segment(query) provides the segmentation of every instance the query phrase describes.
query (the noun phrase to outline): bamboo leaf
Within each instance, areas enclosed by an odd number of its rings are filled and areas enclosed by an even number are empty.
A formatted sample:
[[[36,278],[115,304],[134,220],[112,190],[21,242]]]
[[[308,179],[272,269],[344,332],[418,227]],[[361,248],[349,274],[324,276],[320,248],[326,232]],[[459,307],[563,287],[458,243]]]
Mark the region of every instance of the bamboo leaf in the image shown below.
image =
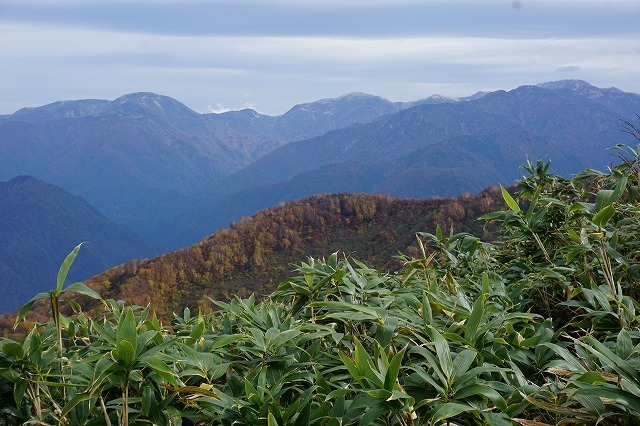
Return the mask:
[[[398,377],[404,354],[406,348],[399,352],[394,355],[390,362],[385,376],[384,389],[390,392],[394,390]]]
[[[244,341],[246,337],[242,334],[231,334],[227,335],[223,335],[215,338],[213,344],[210,349],[218,349],[228,345],[234,344],[238,344]]]
[[[28,381],[24,379],[20,379],[15,383],[14,392],[14,401],[20,406],[24,397]]]
[[[98,300],[102,300],[102,297],[96,292],[83,283],[81,282],[75,282],[66,287],[62,292],[74,292]]]
[[[430,412],[428,416],[431,420],[431,424],[436,424],[441,421],[447,419],[457,416],[460,414],[467,412],[477,413],[479,410],[474,408],[469,405],[455,402],[451,402],[438,405]]]
[[[268,422],[268,426],[278,426],[278,424],[274,416],[270,411],[268,414],[268,419],[267,417]]]
[[[126,340],[132,345],[134,350],[137,345],[137,341],[136,324],[135,317],[133,311],[131,307],[127,307],[121,316],[116,333],[116,344],[119,345],[121,341]]]
[[[135,349],[133,345],[128,340],[124,339],[118,343],[117,350],[114,355],[115,355],[116,360],[121,361],[127,367],[131,366],[135,359]]]
[[[21,359],[24,355],[24,350],[22,346],[16,342],[12,341],[6,341],[2,346],[2,352],[12,358],[16,360]]]
[[[616,350],[616,354],[620,357],[625,360],[629,358],[632,352],[633,348],[633,344],[630,335],[627,330],[623,329],[619,333],[617,339],[615,348]]]
[[[511,210],[517,213],[521,211],[520,207],[514,199],[505,188],[501,185],[500,186],[503,198]]]
[[[145,416],[149,417],[152,413],[157,411],[157,403],[154,390],[151,385],[147,385],[143,387],[141,408],[142,412]]]
[[[286,330],[279,333],[274,337],[270,341],[270,346],[276,347],[283,346],[303,333],[296,329],[289,329],[291,330]]]
[[[206,328],[206,325],[204,321],[201,321],[193,328],[189,334],[188,338],[186,340],[187,344],[192,345],[194,345],[202,336]]]
[[[81,393],[77,394],[67,403],[62,411],[61,416],[64,417],[68,415],[79,403],[90,400],[92,397],[92,393]]]
[[[360,374],[368,379],[379,387],[384,389],[384,381],[377,375],[375,370],[374,363],[370,356],[357,338],[354,337],[355,345],[355,354],[354,359],[358,370]]]
[[[476,338],[476,334],[484,312],[484,300],[482,297],[478,297],[474,305],[471,313],[465,324],[464,337],[467,342],[471,344],[475,342]]]
[[[368,410],[365,413],[361,418],[359,422],[359,426],[365,426],[371,424],[376,420],[386,413],[390,411],[390,407],[386,404],[382,402],[377,402],[369,404]]]
[[[25,316],[29,311],[35,301],[44,299],[50,297],[49,293],[43,292],[37,294],[33,297],[20,308],[16,317],[14,328],[18,326],[17,325]]]
[[[453,363],[451,358],[450,349],[448,343],[444,337],[433,327],[431,330],[434,341],[436,352],[440,365],[440,367],[445,377],[448,384],[451,384],[453,376]]]
[[[358,381],[362,377],[356,365],[350,357],[342,352],[339,352],[339,356],[345,366],[354,380]]]
[[[594,212],[597,213],[607,206],[613,204],[613,198],[614,190],[601,189],[597,192],[596,197]]]
[[[63,262],[60,267],[57,275],[56,286],[55,292],[59,295],[62,290],[62,288],[68,274],[69,270],[75,259],[79,251],[82,244],[85,243],[80,243],[68,254]]]
[[[620,404],[638,413],[638,407],[640,407],[640,397],[619,388],[601,385],[583,384],[576,389],[575,394],[579,395],[594,396],[600,398],[604,398],[615,401]]]
[[[592,220],[594,224],[596,224],[601,230],[605,226],[609,220],[615,213],[615,208],[613,204],[609,204],[594,215]]]
[[[463,376],[469,369],[476,357],[476,353],[474,350],[466,349],[457,354],[452,363],[452,376],[454,380],[455,380]]]
[[[593,354],[601,360],[602,362],[610,367],[619,374],[637,386],[640,385],[640,373],[636,370],[632,364],[624,360],[614,353],[598,340],[591,337],[586,337],[583,342],[581,341],[577,341],[582,347]]]

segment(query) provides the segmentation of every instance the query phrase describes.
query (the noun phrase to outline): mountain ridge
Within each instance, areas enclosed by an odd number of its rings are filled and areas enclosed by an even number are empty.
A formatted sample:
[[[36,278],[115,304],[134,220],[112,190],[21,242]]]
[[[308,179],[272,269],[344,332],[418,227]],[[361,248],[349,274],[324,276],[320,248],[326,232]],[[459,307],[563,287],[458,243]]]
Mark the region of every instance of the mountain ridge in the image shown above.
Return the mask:
[[[38,292],[49,291],[54,286],[56,273],[61,262],[69,251],[80,242],[88,242],[83,249],[83,255],[69,275],[69,282],[83,280],[111,267],[134,258],[142,258],[157,255],[161,252],[159,248],[153,247],[132,232],[110,221],[97,210],[80,197],[69,193],[58,186],[52,185],[32,177],[23,175],[6,182],[0,182],[0,233],[4,242],[0,247],[0,299],[0,313],[14,310]]]
[[[497,181],[508,185],[518,176],[517,168],[527,157],[550,158],[560,174],[588,167],[603,167],[609,164],[603,149],[620,142],[614,125],[622,118],[631,118],[640,109],[639,96],[614,89],[601,89],[579,80],[563,80],[456,98],[435,95],[413,102],[392,102],[377,96],[357,92],[295,106],[282,116],[267,116],[248,109],[217,114],[199,114],[172,98],[145,92],[128,94],[111,101],[88,100],[60,102],[0,117],[0,179],[7,180],[22,174],[32,175],[79,195],[112,220],[138,232],[154,244],[162,244],[168,250],[193,241],[244,216],[278,202],[311,195],[311,191],[361,191],[411,197],[454,195],[463,191],[476,192]],[[172,232],[191,236],[189,240],[160,235],[173,228],[172,222],[187,222],[187,228]],[[242,207],[240,196],[264,200],[267,204],[248,203]],[[207,213],[218,218],[206,219]]]
[[[213,199],[196,204],[169,221],[176,227],[173,238],[186,237],[179,244],[189,244],[201,236],[260,209],[280,202],[308,196],[315,192],[364,192],[406,197],[453,196],[463,191],[478,192],[488,185],[500,183],[508,187],[519,177],[517,166],[525,163],[527,158],[552,160],[552,170],[564,176],[588,168],[603,169],[618,160],[605,151],[622,140],[617,125],[622,110],[629,116],[640,109],[640,96],[608,89],[598,89],[583,82],[581,91],[565,90],[576,85],[570,81],[555,89],[526,85],[509,91],[492,92],[470,102],[420,105],[389,115],[385,115],[371,122],[331,131],[312,139],[292,142],[274,150],[241,170],[223,179],[220,192]],[[593,97],[594,90],[602,95]]]

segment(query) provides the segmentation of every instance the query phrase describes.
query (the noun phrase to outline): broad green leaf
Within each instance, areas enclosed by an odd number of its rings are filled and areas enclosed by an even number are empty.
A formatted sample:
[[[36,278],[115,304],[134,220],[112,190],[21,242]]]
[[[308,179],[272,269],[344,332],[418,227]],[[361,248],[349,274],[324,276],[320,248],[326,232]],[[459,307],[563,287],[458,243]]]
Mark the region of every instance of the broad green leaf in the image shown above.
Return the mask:
[[[322,389],[322,394],[328,394],[332,391],[329,385],[326,380],[317,368],[314,367],[315,377],[315,382],[321,391]]]
[[[335,389],[327,394],[325,398],[328,402],[328,400],[340,398],[353,393],[357,391],[353,389]]]
[[[606,398],[617,402],[629,409],[633,410],[637,413],[638,407],[640,407],[640,397],[619,388],[602,385],[594,385],[584,384],[575,389],[575,394],[580,395],[585,395],[594,396],[600,398]]]
[[[394,390],[396,383],[398,379],[398,375],[401,367],[405,349],[403,349],[394,355],[390,362],[385,376],[384,389],[390,392]]]
[[[16,322],[15,320],[14,329],[18,323],[22,320],[29,311],[35,301],[44,299],[50,297],[50,293],[42,292],[37,294],[33,297],[20,308],[16,317]]]
[[[365,390],[365,393],[370,396],[376,399],[386,400],[391,397],[392,393],[391,391],[387,391],[386,389],[373,389],[371,390]]]
[[[496,426],[512,426],[515,424],[506,413],[502,413],[482,411],[482,415],[486,422],[485,425]],[[542,423],[529,423],[528,424],[520,423],[524,426],[546,426]]]
[[[640,385],[640,374],[636,368],[631,363],[624,360],[614,353],[601,342],[591,337],[586,337],[582,340],[575,341],[580,344],[583,348],[597,357],[606,365],[610,367],[619,374],[637,386]]]
[[[449,402],[451,403],[446,403],[436,406],[428,415],[432,424],[436,424],[441,421],[447,419],[454,417],[466,412],[472,413],[476,413],[480,410],[474,408],[469,405],[455,402]]]
[[[605,226],[609,220],[615,213],[615,208],[613,204],[609,204],[594,215],[592,220],[594,224],[596,224],[601,230]]]
[[[175,386],[179,385],[176,380],[176,373],[163,361],[156,357],[140,357],[139,361],[144,364],[151,368],[154,372],[160,376],[163,381],[170,383]]]
[[[346,394],[341,395],[336,397],[332,407],[329,414],[332,417],[337,418],[341,418],[344,416],[345,412],[345,405],[346,407],[345,400],[346,402],[344,395]]]
[[[455,380],[463,376],[469,369],[475,359],[476,355],[475,351],[470,349],[466,349],[457,354],[452,363],[452,376],[454,380]]]
[[[59,269],[57,276],[56,284],[56,288],[55,292],[59,294],[62,290],[62,288],[68,274],[69,270],[75,259],[83,243],[80,243],[70,252],[64,260]]]
[[[143,387],[142,396],[142,404],[141,406],[142,412],[145,416],[149,417],[152,412],[157,410],[157,404],[155,392],[151,385],[148,384]]]
[[[286,330],[278,333],[276,336],[271,339],[270,344],[271,346],[276,347],[283,346],[300,335],[302,332],[299,330],[293,329],[289,329],[291,330]]]
[[[481,320],[484,313],[484,300],[482,297],[478,297],[473,307],[471,314],[467,320],[465,325],[464,336],[466,341],[472,344],[476,341],[476,333]]]
[[[116,343],[119,345],[121,341],[126,340],[132,345],[134,350],[137,345],[136,320],[133,311],[131,307],[127,307],[121,316],[116,333]]]
[[[111,346],[116,348],[117,344],[114,333],[110,330],[106,329],[96,322],[92,322],[91,327],[96,331],[98,336],[109,344]]]
[[[81,393],[75,395],[64,407],[61,414],[63,417],[67,415],[79,404],[92,398],[92,393]]]
[[[502,409],[506,409],[506,405],[505,401],[498,391],[491,387],[485,384],[475,384],[464,387],[455,393],[455,400],[462,400],[471,396],[481,395],[485,397],[491,401],[497,406]]]
[[[192,345],[194,345],[202,336],[206,328],[206,325],[204,321],[201,321],[192,329],[187,339],[186,340],[187,344]]]
[[[353,360],[347,355],[341,351],[340,353],[339,351],[339,356],[345,366],[354,380],[360,380],[362,376],[359,371],[358,368]]]
[[[24,379],[20,379],[15,383],[14,392],[14,401],[20,406],[24,397],[28,381]]]
[[[517,213],[521,211],[520,207],[517,203],[505,188],[501,185],[500,185],[502,196],[505,201],[511,210]]]
[[[615,349],[616,349],[616,353],[620,358],[624,359],[628,359],[632,352],[633,348],[633,344],[630,336],[626,329],[622,329],[619,333],[617,339]]]
[[[622,176],[616,185],[612,194],[610,198],[609,199],[609,203],[612,203],[617,202],[624,192],[627,186],[628,178],[628,176],[624,175],[626,176]]]
[[[135,359],[135,348],[127,339],[123,339],[118,343],[117,350],[114,355],[115,355],[116,360],[121,361],[127,368],[132,365]]]
[[[75,282],[66,287],[62,292],[74,292],[97,300],[101,300],[103,298],[99,294],[92,289],[88,287],[88,286],[81,282]]]
[[[599,396],[591,395],[585,395],[578,393],[573,395],[574,399],[580,403],[587,411],[598,417],[605,412],[606,408]]]
[[[600,212],[603,208],[609,205],[613,202],[612,197],[614,193],[614,190],[602,189],[597,192],[596,197],[594,211],[596,213]]]
[[[21,359],[24,355],[24,350],[22,346],[16,342],[12,341],[6,341],[2,346],[3,353],[16,360]]]
[[[601,383],[605,381],[604,377],[599,372],[593,371],[589,371],[585,373],[574,379],[571,379],[577,382],[581,382],[585,383],[594,384]]]
[[[214,342],[210,349],[218,349],[231,344],[239,344],[245,340],[246,336],[242,334],[228,334],[230,335],[225,335],[214,338]]]
[[[427,361],[426,367],[435,372],[435,376],[440,380],[440,384],[436,383],[434,379],[434,375],[430,373],[428,374],[421,368],[414,368],[413,370],[426,382],[432,385],[440,395],[446,394],[448,385],[448,379],[442,371],[442,366],[438,360],[430,351],[423,347],[413,346],[409,352],[421,354]]]
[[[377,402],[369,404],[368,410],[365,413],[361,418],[358,424],[360,426],[365,426],[371,424],[376,420],[386,413],[390,411],[391,407],[386,404],[382,402]]]
[[[432,311],[429,299],[426,292],[423,292],[422,299],[422,314],[423,324],[425,327],[429,327],[433,324],[433,320]]]
[[[441,370],[444,374],[448,384],[452,384],[453,372],[453,363],[451,358],[450,349],[448,343],[444,337],[433,327],[431,330],[435,346],[436,352],[440,365]]]
[[[391,319],[387,318],[385,324],[376,326],[376,333],[375,338],[381,347],[385,349],[388,348],[391,343],[395,331],[397,327],[397,322],[398,322],[396,318]]]
[[[290,282],[290,285],[293,290],[297,293],[307,297],[312,297],[313,293],[309,288],[298,284],[294,282]]]

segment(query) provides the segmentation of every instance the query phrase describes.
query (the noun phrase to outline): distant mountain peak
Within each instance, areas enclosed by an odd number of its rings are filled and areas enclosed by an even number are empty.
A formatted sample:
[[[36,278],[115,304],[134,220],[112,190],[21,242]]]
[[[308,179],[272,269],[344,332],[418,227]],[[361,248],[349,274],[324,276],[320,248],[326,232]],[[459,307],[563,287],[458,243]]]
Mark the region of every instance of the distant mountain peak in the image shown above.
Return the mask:
[[[141,104],[158,103],[163,99],[169,99],[167,96],[161,95],[151,92],[135,92],[133,93],[125,94],[113,101],[117,103],[133,102]]]
[[[576,79],[572,80],[563,80],[538,84],[537,87],[538,87],[550,90],[556,90],[573,93],[590,99],[605,98],[615,94],[617,96],[626,94],[626,93],[616,88],[600,88],[592,85],[585,81]]]
[[[327,105],[334,105],[346,102],[353,101],[361,102],[366,101],[372,100],[379,101],[386,103],[390,103],[391,102],[379,96],[369,94],[362,92],[351,92],[336,97],[330,98],[323,98],[313,102],[309,102],[296,105],[292,109],[298,107],[302,108],[306,108],[310,106]]]
[[[590,84],[585,81],[577,79],[566,79],[568,80],[563,80],[548,82],[537,84],[537,87],[553,90],[569,90],[574,92],[597,91],[602,90]]]
[[[19,184],[33,180],[38,180],[32,176],[28,175],[20,175],[8,181],[8,183],[15,184]]]
[[[105,106],[109,104],[109,101],[92,99],[84,100],[67,100],[54,102],[46,105],[35,107],[28,107],[22,108],[14,113],[12,117],[16,119],[23,120],[41,121],[71,118],[79,118],[94,115],[100,112]]]
[[[44,185],[44,182],[32,176],[28,175],[20,175],[10,179],[7,183],[10,188],[19,188],[28,186],[33,185]]]
[[[353,98],[380,98],[379,96],[373,95],[363,92],[350,92],[345,94],[344,94],[332,99],[327,99],[330,100],[339,100]]]
[[[124,95],[113,101],[107,111],[111,113],[115,112],[122,113],[135,114],[144,111],[157,116],[161,116],[169,118],[177,114],[196,115],[200,115],[180,102],[170,97],[149,92],[137,92]]]

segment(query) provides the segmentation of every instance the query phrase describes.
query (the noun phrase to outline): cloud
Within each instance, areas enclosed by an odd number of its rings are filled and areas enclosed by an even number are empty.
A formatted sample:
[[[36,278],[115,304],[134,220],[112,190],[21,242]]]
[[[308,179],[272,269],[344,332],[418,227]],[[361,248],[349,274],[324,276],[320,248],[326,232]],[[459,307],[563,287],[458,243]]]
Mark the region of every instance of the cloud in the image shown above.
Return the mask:
[[[640,9],[636,0],[599,1],[573,0],[537,0],[508,2],[495,0],[359,0],[342,1],[336,0],[234,0],[200,1],[138,0],[100,2],[81,0],[59,0],[54,2],[47,0],[3,0],[0,4],[0,22],[31,23],[82,28],[94,28],[117,32],[133,32],[147,34],[241,36],[273,36],[380,37],[474,36],[521,37],[572,37],[619,34],[637,27],[636,18]]]
[[[250,102],[246,102],[239,108],[230,108],[226,107],[221,104],[217,103],[215,104],[211,104],[207,106],[207,113],[219,114],[232,111],[237,111],[245,109],[251,109],[255,110],[254,104]]]
[[[34,106],[65,99],[93,98],[114,99],[129,92],[150,91],[171,96],[200,112],[231,110],[250,107],[267,114],[281,114],[294,104],[361,91],[400,101],[414,100],[435,94],[462,96],[481,90],[505,89],[557,79],[559,72],[573,72],[574,76],[605,87],[614,86],[630,91],[640,91],[640,84],[636,77],[640,71],[640,39],[635,24],[626,27],[631,3],[621,0],[607,3],[612,11],[599,13],[603,3],[562,0],[520,1],[522,7],[515,12],[509,1],[472,2],[460,0],[408,0],[397,2],[375,0],[375,7],[366,8],[366,1],[277,0],[270,2],[251,0],[217,1],[119,0],[107,3],[61,0],[57,2],[0,0],[0,102],[0,113],[10,113],[24,106]],[[544,11],[549,19],[538,19]]]
[[[567,66],[562,66],[557,68],[556,71],[559,72],[575,72],[581,70],[581,68],[580,66],[576,66],[571,65]]]
[[[224,107],[223,105],[218,103],[219,104],[209,105],[207,107],[207,112],[210,113],[218,114],[230,111],[232,110],[229,108]]]

